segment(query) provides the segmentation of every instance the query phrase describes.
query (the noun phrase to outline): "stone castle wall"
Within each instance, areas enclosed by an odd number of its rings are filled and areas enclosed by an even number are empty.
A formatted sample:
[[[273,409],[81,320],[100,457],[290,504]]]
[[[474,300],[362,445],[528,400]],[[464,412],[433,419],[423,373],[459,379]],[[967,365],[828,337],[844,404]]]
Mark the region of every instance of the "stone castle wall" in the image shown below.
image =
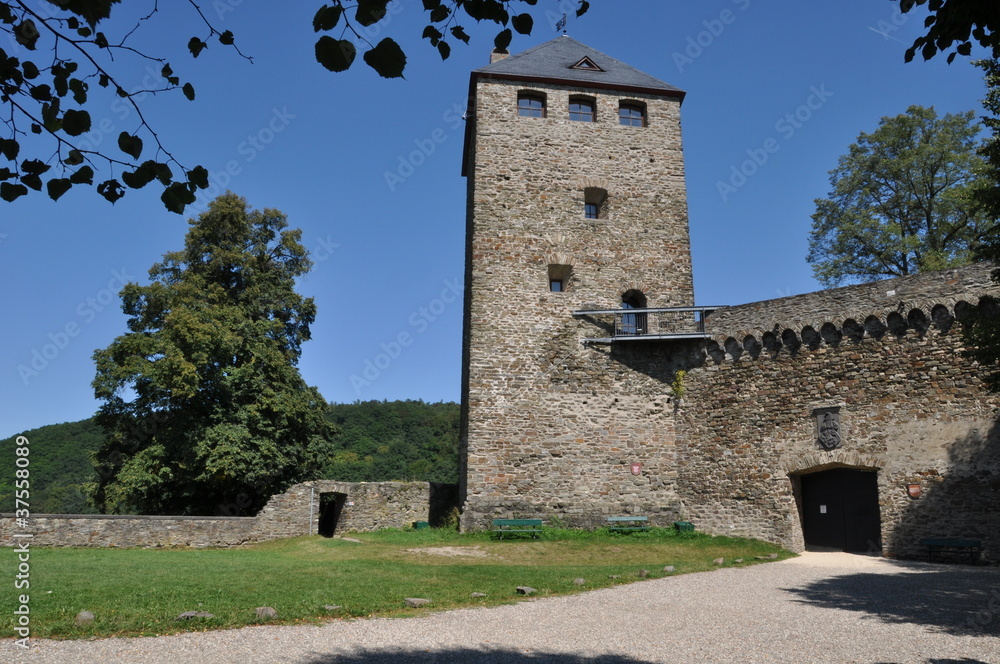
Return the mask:
[[[126,548],[193,547],[229,547],[270,540],[318,533],[321,497],[326,492],[346,495],[346,501],[335,532],[363,532],[392,527],[401,528],[410,526],[414,521],[428,521],[431,513],[432,485],[422,482],[388,482],[354,483],[327,481],[314,481],[295,485],[283,494],[273,496],[257,516],[251,517],[197,517],[86,515],[31,515],[26,528],[18,527],[12,514],[0,514],[0,546],[12,546],[15,542],[13,534],[31,534],[31,546],[112,547]]]
[[[592,361],[578,344],[582,324],[571,316],[575,309],[619,307],[626,290],[641,290],[650,306],[687,306],[693,299],[678,99],[553,85],[490,80],[475,84],[474,128],[469,138],[469,213],[463,391],[464,527],[484,527],[492,517],[554,515],[583,526],[624,510],[639,510],[671,520],[677,512],[669,476],[673,465],[673,419],[665,402],[649,401],[644,390],[656,390],[652,380],[636,392],[614,384],[603,361]],[[519,117],[516,109],[519,90],[545,94],[546,118]],[[646,104],[647,127],[626,127],[618,124],[618,104],[625,99]],[[569,98],[580,93],[596,100],[596,123],[569,121]],[[602,189],[608,193],[599,219],[584,218],[587,188]],[[549,292],[549,279],[554,273],[564,280],[564,292]],[[628,471],[634,461],[655,472],[635,477]]]
[[[800,551],[803,547],[800,474],[839,466],[877,471],[884,551],[890,555],[923,556],[922,537],[970,537],[984,540],[987,556],[1000,559],[1000,397],[984,390],[979,367],[962,355],[961,317],[980,304],[982,295],[999,293],[986,265],[955,269],[729,308],[710,316],[705,326],[715,339],[670,348],[654,343],[620,344],[604,352],[636,374],[657,379],[664,393],[678,368],[686,369],[684,399],[676,403],[676,488],[685,518],[707,532],[763,538]],[[818,444],[815,408],[840,407],[842,444],[828,452]],[[923,493],[917,500],[907,496],[907,484],[920,483]]]

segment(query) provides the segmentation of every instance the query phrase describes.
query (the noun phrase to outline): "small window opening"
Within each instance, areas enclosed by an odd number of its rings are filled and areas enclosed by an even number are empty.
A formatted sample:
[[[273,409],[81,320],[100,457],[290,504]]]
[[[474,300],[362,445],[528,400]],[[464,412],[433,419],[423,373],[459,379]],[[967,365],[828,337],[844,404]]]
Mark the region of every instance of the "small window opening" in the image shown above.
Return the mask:
[[[605,71],[597,65],[593,60],[586,56],[569,68],[576,69],[596,71]]]
[[[569,105],[569,118],[571,121],[588,122],[594,122],[596,118],[595,109],[595,104],[594,100],[586,98],[571,98]]]
[[[607,190],[597,187],[586,187],[584,190],[584,210],[586,219],[599,219],[605,217],[605,210],[607,198]]]
[[[572,272],[572,266],[564,264],[548,264],[549,292],[565,292],[569,283]]]
[[[531,117],[544,118],[546,110],[546,103],[544,95],[537,93],[519,93],[518,98],[518,115],[522,117]]]
[[[621,102],[619,112],[619,121],[622,126],[629,126],[642,127],[646,125],[646,112],[645,105],[633,102]]]

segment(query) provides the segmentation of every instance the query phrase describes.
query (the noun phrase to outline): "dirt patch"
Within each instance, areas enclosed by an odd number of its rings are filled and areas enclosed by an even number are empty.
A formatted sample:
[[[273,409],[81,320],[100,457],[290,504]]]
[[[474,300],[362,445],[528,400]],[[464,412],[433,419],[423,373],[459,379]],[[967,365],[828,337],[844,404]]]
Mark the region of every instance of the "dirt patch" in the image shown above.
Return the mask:
[[[475,547],[433,547],[406,549],[405,553],[436,555],[450,557],[488,557],[493,555],[477,546]]]

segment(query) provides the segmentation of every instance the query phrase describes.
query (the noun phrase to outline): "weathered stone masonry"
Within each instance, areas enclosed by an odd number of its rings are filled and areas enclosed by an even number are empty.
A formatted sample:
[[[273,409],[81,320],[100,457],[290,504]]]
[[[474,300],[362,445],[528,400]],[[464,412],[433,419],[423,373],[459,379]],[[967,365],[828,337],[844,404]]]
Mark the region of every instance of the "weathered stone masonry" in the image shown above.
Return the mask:
[[[598,524],[608,514],[643,513],[662,525],[682,516],[708,532],[760,537],[801,551],[804,545],[803,484],[830,468],[858,469],[877,481],[879,528],[869,540],[869,548],[895,555],[920,554],[919,539],[930,535],[983,538],[987,557],[1000,558],[1000,399],[984,391],[978,368],[962,355],[960,319],[998,289],[980,265],[717,310],[705,320],[710,340],[636,341],[584,345],[583,340],[610,336],[607,319],[573,316],[573,311],[618,308],[629,293],[642,292],[647,307],[674,307],[693,303],[678,109],[684,94],[668,86],[636,92],[634,70],[565,37],[473,73],[464,171],[469,191],[463,391],[464,528],[482,528],[497,516],[555,517],[581,525]],[[837,448],[826,450],[818,442],[816,409],[836,411],[840,426]],[[616,126],[618,104],[631,98],[646,103],[648,127]],[[566,108],[575,94],[595,100],[596,122],[571,122]],[[519,92],[545,96],[546,118],[522,117],[516,112]],[[599,220],[581,214],[588,187],[607,192],[607,206]],[[607,71],[590,76],[568,71],[582,54]],[[686,371],[683,400],[675,399],[670,387],[679,370]],[[547,279],[566,276],[564,292],[550,292]],[[909,497],[907,485],[919,485],[920,498]]]
[[[14,545],[13,533],[32,534],[31,545],[37,546],[118,547],[124,548],[195,547],[228,547],[282,538],[319,533],[321,495],[340,494],[345,501],[335,531],[370,531],[391,527],[408,527],[415,521],[429,521],[432,515],[432,485],[422,482],[389,482],[351,483],[320,480],[295,485],[284,493],[273,496],[257,516],[251,517],[195,517],[84,515],[32,515],[26,528],[16,527],[13,515],[0,514],[0,546]]]

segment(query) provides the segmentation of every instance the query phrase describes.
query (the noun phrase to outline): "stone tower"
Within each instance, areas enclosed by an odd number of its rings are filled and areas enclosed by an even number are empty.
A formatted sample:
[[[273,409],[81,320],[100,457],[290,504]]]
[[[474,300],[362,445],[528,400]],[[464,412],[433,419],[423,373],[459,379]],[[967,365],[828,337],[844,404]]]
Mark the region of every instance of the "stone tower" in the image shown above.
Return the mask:
[[[673,415],[664,381],[628,376],[627,358],[609,345],[598,347],[581,343],[599,327],[574,311],[691,306],[693,295],[680,116],[684,92],[564,35],[514,56],[494,55],[492,64],[472,72],[463,172],[468,183],[465,326],[463,344],[463,526],[482,529],[492,517],[559,516],[569,523],[594,523],[604,514],[633,510],[675,516]],[[639,314],[617,320],[641,328],[647,317]]]

